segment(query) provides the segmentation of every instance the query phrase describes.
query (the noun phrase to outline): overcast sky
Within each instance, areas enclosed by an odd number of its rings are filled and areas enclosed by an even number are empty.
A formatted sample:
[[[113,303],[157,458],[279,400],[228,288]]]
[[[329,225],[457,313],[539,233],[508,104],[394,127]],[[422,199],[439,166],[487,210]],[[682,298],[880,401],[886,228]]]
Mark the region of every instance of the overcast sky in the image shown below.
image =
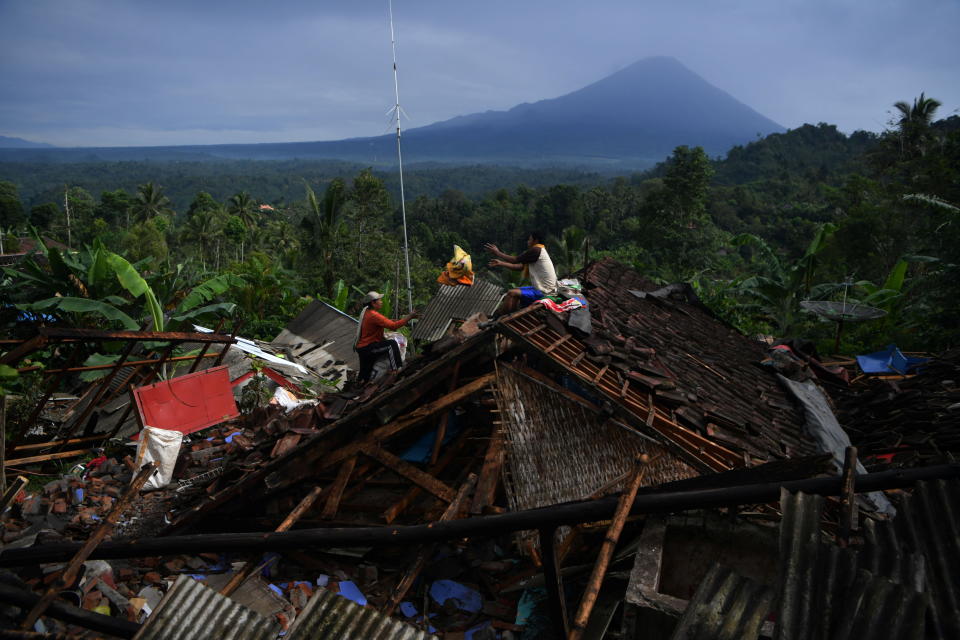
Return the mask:
[[[471,3],[454,0],[394,0],[402,106],[409,116],[403,127],[422,126],[445,118],[559,96],[599,79],[639,59],[659,55],[673,56],[712,84],[788,128],[821,121],[838,125],[843,131],[884,129],[896,100],[911,100],[922,91],[942,101],[941,118],[957,112],[960,102],[960,0],[487,0]],[[387,133],[391,128],[387,111],[394,103],[387,0],[272,0],[0,0],[0,134],[64,146],[129,146],[327,140]]]

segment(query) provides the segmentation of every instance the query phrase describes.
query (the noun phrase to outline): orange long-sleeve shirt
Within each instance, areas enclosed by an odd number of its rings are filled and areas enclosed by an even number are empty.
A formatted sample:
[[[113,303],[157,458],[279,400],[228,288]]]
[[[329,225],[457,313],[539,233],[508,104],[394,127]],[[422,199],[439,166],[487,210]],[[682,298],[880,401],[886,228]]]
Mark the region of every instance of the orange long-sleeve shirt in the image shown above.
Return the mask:
[[[366,310],[363,316],[362,325],[360,329],[360,335],[356,345],[358,349],[383,340],[385,339],[384,333],[384,329],[395,330],[406,325],[407,319],[391,320],[380,313],[371,308]]]

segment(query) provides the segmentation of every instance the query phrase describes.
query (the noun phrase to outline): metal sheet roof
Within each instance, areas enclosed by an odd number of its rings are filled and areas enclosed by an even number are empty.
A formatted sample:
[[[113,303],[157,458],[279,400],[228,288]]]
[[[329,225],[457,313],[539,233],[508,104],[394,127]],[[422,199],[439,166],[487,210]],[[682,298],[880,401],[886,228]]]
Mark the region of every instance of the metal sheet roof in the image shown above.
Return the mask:
[[[356,319],[321,301],[315,300],[302,310],[270,344],[275,347],[289,350],[291,356],[315,371],[320,372],[327,369],[338,361],[346,363],[350,368],[357,369],[360,364],[353,348],[357,325]]]
[[[411,334],[412,339],[432,342],[438,340],[444,336],[452,322],[461,322],[479,311],[489,316],[495,312],[505,293],[504,289],[478,277],[472,286],[441,286],[437,294],[428,304]]]
[[[207,640],[211,638],[239,640],[272,640],[276,638],[278,630],[276,623],[267,619],[187,576],[181,575],[133,640]]]
[[[731,570],[714,565],[696,592],[674,633],[671,640],[752,640],[758,637],[769,610],[774,594],[772,590],[740,576]]]
[[[426,640],[437,637],[398,619],[387,616],[371,607],[364,607],[330,591],[319,588],[304,608],[285,637],[291,640],[312,640],[317,637],[329,640]]]

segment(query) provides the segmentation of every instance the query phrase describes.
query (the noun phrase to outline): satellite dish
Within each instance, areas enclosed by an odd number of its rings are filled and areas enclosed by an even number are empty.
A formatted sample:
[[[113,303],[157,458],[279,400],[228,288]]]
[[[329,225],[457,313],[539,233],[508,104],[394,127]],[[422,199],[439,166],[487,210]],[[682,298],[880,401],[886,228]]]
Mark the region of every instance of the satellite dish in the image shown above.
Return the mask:
[[[887,315],[887,311],[857,302],[847,300],[847,288],[853,284],[845,281],[843,300],[839,301],[819,300],[809,300],[799,302],[802,308],[815,314],[820,317],[837,323],[837,327],[834,352],[839,352],[840,339],[844,322],[858,322],[880,318]]]

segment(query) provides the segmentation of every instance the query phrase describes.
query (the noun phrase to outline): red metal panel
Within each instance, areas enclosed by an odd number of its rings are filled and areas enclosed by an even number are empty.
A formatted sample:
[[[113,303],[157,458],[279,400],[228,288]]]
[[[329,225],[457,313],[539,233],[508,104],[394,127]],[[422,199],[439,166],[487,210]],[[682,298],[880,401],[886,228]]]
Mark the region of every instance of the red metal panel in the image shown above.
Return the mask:
[[[227,366],[220,366],[134,389],[134,394],[142,425],[151,427],[174,430],[189,434],[240,415],[234,399]]]

